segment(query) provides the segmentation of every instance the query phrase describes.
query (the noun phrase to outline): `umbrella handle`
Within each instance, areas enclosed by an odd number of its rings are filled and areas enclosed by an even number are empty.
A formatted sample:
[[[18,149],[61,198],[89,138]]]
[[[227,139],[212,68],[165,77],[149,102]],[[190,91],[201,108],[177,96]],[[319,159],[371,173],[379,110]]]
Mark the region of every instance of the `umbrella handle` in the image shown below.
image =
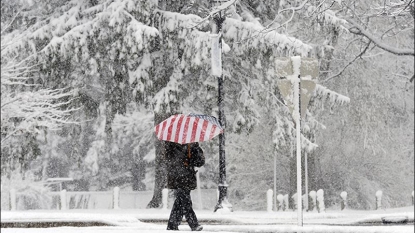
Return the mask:
[[[188,151],[187,149],[188,153],[188,158],[190,161],[191,156],[190,149],[190,144],[188,144],[187,147]],[[187,159],[184,163],[185,166],[188,166],[189,165]]]

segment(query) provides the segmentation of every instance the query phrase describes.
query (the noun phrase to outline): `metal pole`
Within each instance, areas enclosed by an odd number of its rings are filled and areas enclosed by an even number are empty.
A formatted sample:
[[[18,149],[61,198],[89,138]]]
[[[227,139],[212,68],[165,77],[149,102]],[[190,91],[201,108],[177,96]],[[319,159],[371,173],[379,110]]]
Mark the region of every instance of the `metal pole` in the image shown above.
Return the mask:
[[[228,186],[226,182],[226,164],[225,147],[225,143],[226,121],[224,111],[224,96],[223,79],[223,75],[217,76],[218,82],[218,110],[219,108],[218,118],[219,122],[225,131],[219,135],[219,182],[218,186],[219,194],[218,202],[214,209],[214,213],[219,209],[223,209],[225,202],[227,207],[231,209],[231,205],[227,200],[227,188]],[[216,34],[220,34],[225,18],[220,11],[217,16],[213,18],[216,28],[212,28],[212,33]],[[221,57],[222,49],[222,39],[220,35],[219,40],[219,51]]]
[[[223,133],[219,135],[219,183],[218,187],[219,191],[219,198],[218,203],[215,209],[217,209],[215,211],[218,209],[223,207],[222,203],[227,197],[227,186],[228,186],[226,182],[226,167],[225,144],[225,129]],[[226,122],[225,117],[223,106],[223,99],[224,95],[223,88],[223,77],[221,76],[222,77],[218,77],[218,99],[219,117],[219,121],[224,130],[226,126],[225,127]]]
[[[277,163],[276,153],[274,153],[274,201],[273,199],[274,206],[274,210],[277,210],[277,206],[276,197],[277,197],[276,188],[277,184],[276,179],[277,175],[276,172],[276,161]]]
[[[308,194],[308,164],[307,159],[308,155],[305,151],[304,157],[305,155],[305,166],[304,164],[305,168],[305,201],[304,205],[307,212],[309,207]]]
[[[294,83],[297,85],[293,88],[299,92],[294,91],[296,101],[295,102],[295,110],[298,115],[297,116],[295,120],[296,122],[296,141],[297,147],[296,151],[297,157],[297,208],[298,212],[297,214],[298,222],[298,226],[303,226],[302,211],[302,192],[301,175],[302,177],[301,170],[301,127],[300,123],[301,119],[301,113],[300,109],[301,103],[300,104],[301,98],[300,99],[301,91],[301,80],[299,75],[298,77],[298,81]]]

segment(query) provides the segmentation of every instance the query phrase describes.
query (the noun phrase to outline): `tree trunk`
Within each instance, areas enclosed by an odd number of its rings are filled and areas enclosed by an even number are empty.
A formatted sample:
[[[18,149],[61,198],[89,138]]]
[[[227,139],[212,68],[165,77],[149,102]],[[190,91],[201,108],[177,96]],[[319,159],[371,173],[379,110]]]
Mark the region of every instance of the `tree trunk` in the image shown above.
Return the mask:
[[[144,161],[140,158],[140,160],[133,163],[131,171],[133,177],[132,184],[133,191],[142,191],[146,190],[146,186],[143,181],[143,180],[145,177],[145,165]]]
[[[162,191],[166,186],[167,176],[166,165],[164,157],[162,153],[164,149],[164,143],[156,138],[155,139],[155,154],[156,152],[155,159],[155,183],[153,196],[151,201],[148,203],[147,208],[157,208],[161,207],[162,203]],[[162,121],[168,117],[168,114],[164,113],[155,113],[154,116],[155,121],[155,125],[159,124]]]

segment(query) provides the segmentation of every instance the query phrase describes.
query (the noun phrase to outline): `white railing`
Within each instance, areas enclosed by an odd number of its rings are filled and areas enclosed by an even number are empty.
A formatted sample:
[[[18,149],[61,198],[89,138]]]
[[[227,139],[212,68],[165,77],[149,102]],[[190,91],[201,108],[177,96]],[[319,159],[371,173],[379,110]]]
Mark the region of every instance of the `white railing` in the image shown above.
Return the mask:
[[[60,192],[50,192],[46,194],[50,200],[49,206],[42,209],[58,209],[62,210],[71,209],[145,209],[153,196],[153,191],[122,191],[117,187],[110,191],[77,191],[73,192],[64,190]],[[209,210],[214,208],[217,203],[218,197],[218,189],[199,189],[191,192],[193,203],[193,208],[199,210],[205,209]],[[289,208],[289,200],[288,194],[280,194],[276,195],[276,201],[273,200],[273,190],[269,189],[266,193],[267,206],[266,210],[270,212],[274,209],[276,211],[287,211]],[[26,206],[25,195],[11,188],[8,199],[9,210],[17,210],[34,209]],[[310,200],[308,211],[325,212],[324,199],[324,191],[321,189],[317,191],[311,190],[308,196]],[[174,202],[174,197],[172,191],[165,189],[162,193],[162,209],[171,209]],[[347,192],[340,192],[341,210],[347,209]],[[375,195],[376,199],[376,209],[382,209],[382,191],[378,190]],[[413,206],[414,200],[414,193],[412,192],[411,197]],[[295,203],[296,193],[291,197]],[[308,197],[303,194],[303,199]],[[273,203],[277,204],[273,209]]]
[[[111,191],[74,191],[74,192],[63,190],[59,192],[50,192],[45,194],[50,200],[49,206],[43,209],[58,209],[62,210],[73,209],[145,209],[153,196],[154,191],[121,191],[117,186]],[[193,208],[198,210],[205,209],[213,209],[217,202],[217,189],[200,189],[200,192],[195,190],[190,193],[193,201]],[[21,210],[30,209],[30,207],[25,206],[25,194],[11,190],[10,193],[10,210]],[[162,192],[163,209],[169,209],[173,206],[174,198],[173,193],[167,189]]]

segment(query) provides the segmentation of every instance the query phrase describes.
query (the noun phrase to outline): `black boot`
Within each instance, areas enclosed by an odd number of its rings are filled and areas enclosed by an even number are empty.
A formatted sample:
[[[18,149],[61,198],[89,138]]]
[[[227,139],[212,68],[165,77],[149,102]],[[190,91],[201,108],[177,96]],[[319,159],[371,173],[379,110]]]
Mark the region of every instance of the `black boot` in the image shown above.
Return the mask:
[[[193,231],[202,231],[203,229],[204,228],[200,225],[197,226],[193,228],[190,229]]]
[[[179,230],[177,226],[169,226],[168,224],[167,229],[168,230],[173,230],[178,231]]]

